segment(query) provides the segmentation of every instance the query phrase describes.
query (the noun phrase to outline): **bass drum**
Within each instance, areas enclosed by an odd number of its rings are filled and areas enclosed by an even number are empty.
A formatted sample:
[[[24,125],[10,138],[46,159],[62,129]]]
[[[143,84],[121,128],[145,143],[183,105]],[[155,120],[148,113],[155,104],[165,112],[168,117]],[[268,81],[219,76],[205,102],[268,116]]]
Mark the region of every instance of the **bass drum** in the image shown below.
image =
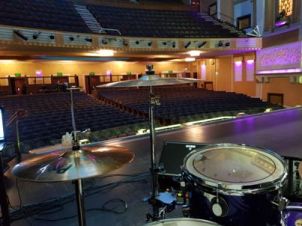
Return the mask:
[[[302,203],[290,203],[283,212],[283,217],[284,225],[287,226],[302,226]]]
[[[147,226],[222,226],[216,223],[205,220],[189,218],[173,218],[171,219],[167,219],[154,222],[144,225]]]
[[[281,188],[287,175],[287,171],[283,159],[278,155],[269,151],[244,145],[230,144],[214,144],[201,149],[197,149],[187,155],[184,160],[183,175],[185,181],[190,195],[189,200],[191,217],[211,220],[219,223],[225,226],[277,226],[281,225],[281,212],[279,211],[278,204],[281,200]]]

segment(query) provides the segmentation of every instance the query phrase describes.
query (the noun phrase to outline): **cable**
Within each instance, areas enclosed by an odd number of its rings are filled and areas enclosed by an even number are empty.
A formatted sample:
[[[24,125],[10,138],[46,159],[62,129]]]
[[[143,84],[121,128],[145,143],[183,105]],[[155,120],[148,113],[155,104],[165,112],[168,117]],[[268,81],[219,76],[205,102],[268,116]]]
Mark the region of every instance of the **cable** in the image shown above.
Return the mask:
[[[29,218],[29,216],[40,215],[45,215],[54,214],[63,210],[65,205],[69,203],[74,201],[74,193],[58,198],[50,199],[40,203],[23,206],[22,198],[20,192],[18,181],[16,179],[16,185],[18,193],[19,201],[19,206],[20,208],[11,213],[11,220],[16,221],[25,218]],[[112,177],[129,177],[132,179],[108,183],[103,185],[97,186],[95,184],[95,180],[92,180],[92,184],[85,188],[84,189],[84,196],[88,197],[98,193],[113,189],[123,184],[134,183],[145,183],[149,182],[144,177],[149,176],[149,172],[144,172],[137,174],[114,174],[102,177],[102,179]],[[87,209],[87,211],[104,211],[111,212],[115,214],[121,214],[127,211],[128,206],[125,200],[119,199],[114,199],[106,201],[101,208],[97,208]],[[78,215],[73,215],[71,216],[54,219],[49,219],[38,217],[33,217],[33,219],[43,221],[58,221],[70,219],[75,217]],[[110,208],[108,205],[114,203],[122,203],[122,210],[115,210],[115,207]],[[32,225],[30,221],[30,225]]]

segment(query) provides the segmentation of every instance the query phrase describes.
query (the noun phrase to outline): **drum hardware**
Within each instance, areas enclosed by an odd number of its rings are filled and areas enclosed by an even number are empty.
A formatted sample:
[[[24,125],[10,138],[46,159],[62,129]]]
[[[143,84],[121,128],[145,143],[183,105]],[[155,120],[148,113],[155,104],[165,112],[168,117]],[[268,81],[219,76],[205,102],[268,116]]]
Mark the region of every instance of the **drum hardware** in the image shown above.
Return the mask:
[[[281,217],[281,211],[286,204],[286,200],[282,198],[280,189],[284,182],[287,175],[286,167],[282,158],[278,155],[269,151],[244,145],[228,144],[218,144],[214,145],[209,145],[204,148],[196,149],[184,158],[183,175],[184,179],[187,183],[190,194],[190,216],[214,221],[226,226],[255,226],[280,225]]]
[[[159,191],[158,174],[160,170],[156,162],[155,149],[155,136],[154,113],[154,108],[160,104],[159,97],[154,95],[152,86],[172,85],[193,83],[198,81],[197,79],[179,78],[162,78],[156,75],[153,70],[153,65],[146,65],[146,75],[144,75],[137,80],[114,82],[112,83],[96,86],[100,88],[107,87],[149,87],[149,123],[150,131],[149,135],[150,139],[150,158],[151,166],[150,170],[152,179],[152,192],[150,197],[149,202],[152,206],[152,214],[147,214],[147,220],[155,221],[161,219],[163,215],[160,215],[160,210],[161,202],[159,199],[158,201]]]
[[[134,155],[125,148],[117,147],[104,147],[96,145],[89,145],[80,147],[78,142],[77,133],[74,115],[73,96],[73,91],[79,88],[72,87],[70,88],[71,108],[71,112],[73,131],[73,141],[72,148],[62,151],[55,151],[45,155],[40,155],[22,162],[14,166],[13,171],[12,171],[14,175],[28,181],[43,182],[52,182],[71,181],[75,186],[75,193],[77,205],[78,217],[79,226],[86,226],[85,209],[84,203],[83,186],[82,180],[86,178],[103,175],[113,170],[118,168],[132,160]]]
[[[212,221],[210,221],[201,219],[187,218],[173,218],[171,219],[159,220],[159,221],[146,224],[145,226],[184,226],[222,226]]]

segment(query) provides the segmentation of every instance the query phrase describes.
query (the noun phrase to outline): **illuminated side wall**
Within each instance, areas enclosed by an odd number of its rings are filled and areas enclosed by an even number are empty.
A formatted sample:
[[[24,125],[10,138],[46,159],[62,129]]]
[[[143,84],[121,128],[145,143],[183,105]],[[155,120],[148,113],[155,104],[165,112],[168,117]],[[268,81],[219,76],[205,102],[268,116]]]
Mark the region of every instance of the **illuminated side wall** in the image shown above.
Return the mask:
[[[68,75],[74,75],[76,74],[80,76],[79,81],[81,86],[85,85],[84,84],[84,76],[92,72],[96,72],[94,74],[105,75],[108,70],[114,75],[118,75],[127,74],[129,71],[132,74],[143,73],[145,72],[146,64],[151,63],[154,65],[154,69],[156,73],[160,73],[165,71],[169,71],[180,72],[189,71],[193,72],[196,71],[194,63],[186,63],[158,62],[124,62],[120,61],[112,62],[92,62],[58,61],[20,61],[4,60],[0,60],[0,77],[6,77],[9,75],[13,75],[16,73],[21,73],[23,77],[23,75],[31,76],[35,76],[36,71],[42,71],[42,76],[50,76],[51,74],[56,75],[57,72],[61,72]]]

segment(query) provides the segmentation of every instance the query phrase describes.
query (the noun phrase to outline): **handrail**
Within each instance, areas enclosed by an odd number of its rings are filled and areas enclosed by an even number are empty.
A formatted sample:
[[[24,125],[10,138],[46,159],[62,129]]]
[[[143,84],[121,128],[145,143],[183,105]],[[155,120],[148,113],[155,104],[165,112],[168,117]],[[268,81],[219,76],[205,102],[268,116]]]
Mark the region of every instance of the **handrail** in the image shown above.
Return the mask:
[[[106,34],[106,31],[113,31],[117,32],[121,37],[122,34],[121,33],[118,29],[110,28],[105,28],[101,27],[101,30],[100,28],[99,33],[103,33],[104,30]]]

